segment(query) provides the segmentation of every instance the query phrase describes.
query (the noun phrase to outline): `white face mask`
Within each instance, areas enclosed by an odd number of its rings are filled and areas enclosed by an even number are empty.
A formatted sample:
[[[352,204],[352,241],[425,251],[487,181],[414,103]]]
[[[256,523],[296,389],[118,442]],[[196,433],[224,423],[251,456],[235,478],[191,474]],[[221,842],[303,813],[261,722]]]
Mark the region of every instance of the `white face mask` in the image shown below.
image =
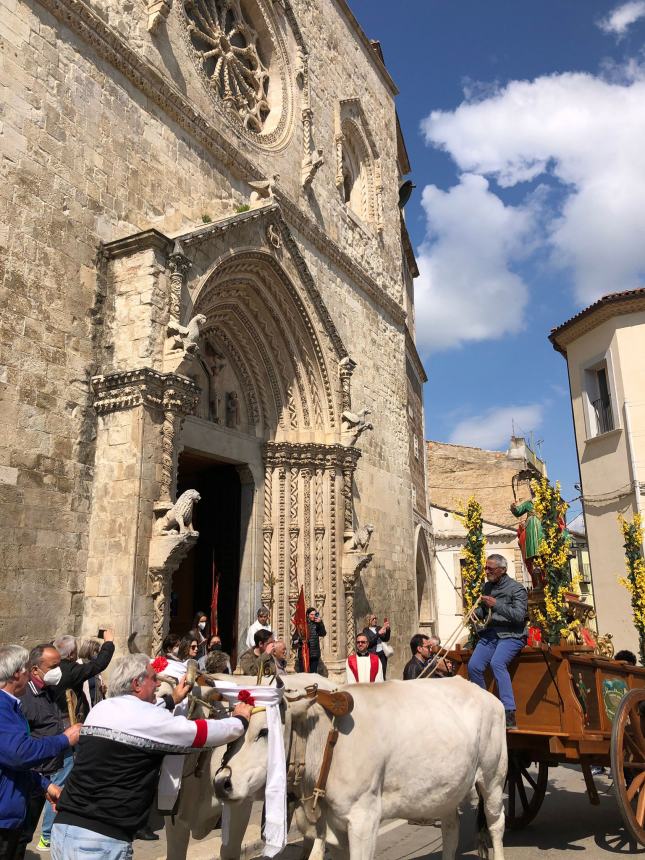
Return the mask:
[[[204,630],[206,626],[206,622],[199,622],[198,624],[198,628],[202,631]]]
[[[55,686],[59,683],[62,677],[62,672],[59,666],[49,670],[44,674],[43,679],[45,685]]]

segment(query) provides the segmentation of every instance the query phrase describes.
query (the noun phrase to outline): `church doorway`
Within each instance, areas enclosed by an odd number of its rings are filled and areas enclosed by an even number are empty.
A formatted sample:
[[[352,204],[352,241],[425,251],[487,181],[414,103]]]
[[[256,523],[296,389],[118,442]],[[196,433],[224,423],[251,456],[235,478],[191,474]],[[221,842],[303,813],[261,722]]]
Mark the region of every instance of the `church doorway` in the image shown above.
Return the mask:
[[[237,635],[237,618],[240,570],[241,488],[238,470],[234,465],[217,461],[191,452],[183,452],[179,459],[177,496],[191,487],[200,493],[201,499],[194,509],[193,526],[199,533],[199,539],[173,576],[170,610],[170,631],[182,635],[190,629],[195,613],[202,610],[210,619],[214,581],[217,593],[217,631],[222,640],[222,649],[231,656],[234,665],[238,650]]]

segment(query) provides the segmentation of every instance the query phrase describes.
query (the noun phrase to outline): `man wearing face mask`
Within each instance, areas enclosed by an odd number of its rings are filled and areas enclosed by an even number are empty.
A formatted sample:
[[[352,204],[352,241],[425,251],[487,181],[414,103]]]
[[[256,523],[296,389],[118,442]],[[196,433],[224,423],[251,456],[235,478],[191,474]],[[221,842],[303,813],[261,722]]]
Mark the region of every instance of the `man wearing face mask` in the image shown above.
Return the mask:
[[[63,675],[60,667],[61,657],[56,648],[47,644],[41,644],[30,650],[28,666],[28,682],[21,699],[23,713],[29,724],[31,737],[38,738],[60,735],[66,727],[63,715],[54,697]],[[69,747],[64,751],[38,766],[38,772],[58,786],[62,786],[73,764],[73,749]],[[15,859],[21,860],[37,826],[45,801],[41,792],[35,792],[30,799],[26,818]],[[54,815],[52,811],[44,817],[42,834],[38,846],[38,850],[48,850],[49,846],[51,826]]]
[[[80,725],[76,724],[63,732],[59,729],[46,737],[32,737],[24,714],[21,700],[29,680],[29,653],[20,645],[0,645],[0,858],[23,857],[25,852],[16,853],[24,824],[32,791],[46,794],[49,801],[55,803],[60,793],[60,788],[52,784],[51,779],[34,770],[42,768],[43,764],[79,740]]]

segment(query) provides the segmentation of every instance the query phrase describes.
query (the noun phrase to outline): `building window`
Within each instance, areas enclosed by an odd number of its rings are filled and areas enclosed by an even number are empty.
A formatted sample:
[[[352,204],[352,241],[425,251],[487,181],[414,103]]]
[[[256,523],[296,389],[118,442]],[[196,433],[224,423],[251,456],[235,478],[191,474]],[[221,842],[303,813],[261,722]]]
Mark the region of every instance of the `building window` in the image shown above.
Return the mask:
[[[585,391],[588,405],[587,411],[589,438],[595,437],[613,430],[616,426],[613,413],[610,383],[607,361],[603,361],[585,369],[584,374]]]

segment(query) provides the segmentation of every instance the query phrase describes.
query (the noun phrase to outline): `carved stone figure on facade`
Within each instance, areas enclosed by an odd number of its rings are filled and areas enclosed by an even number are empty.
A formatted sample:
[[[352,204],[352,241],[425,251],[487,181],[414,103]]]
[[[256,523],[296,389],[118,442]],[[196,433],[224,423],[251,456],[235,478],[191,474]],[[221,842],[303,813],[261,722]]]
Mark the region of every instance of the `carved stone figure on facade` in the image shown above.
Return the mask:
[[[374,530],[374,526],[371,524],[367,524],[353,532],[349,547],[349,551],[356,551],[362,553],[367,553],[372,534]]]
[[[280,177],[276,172],[269,179],[249,182],[249,186],[254,189],[251,193],[250,198],[250,208],[254,209],[264,205],[272,201],[275,195],[274,193]]]
[[[201,335],[201,330],[206,321],[206,317],[202,314],[198,314],[190,320],[187,326],[187,331],[184,343],[184,348],[187,353],[194,354],[200,352],[200,346],[199,342]]]
[[[211,385],[210,398],[210,419],[215,423],[219,424],[223,423],[222,406],[222,395]]]
[[[234,428],[238,426],[240,422],[239,409],[239,399],[236,391],[227,392],[226,399],[226,427]]]
[[[200,346],[201,330],[207,318],[202,314],[198,314],[190,320],[187,326],[183,326],[175,319],[171,317],[167,326],[167,335],[164,353],[164,371],[169,372],[180,372],[185,373],[185,369],[181,368],[182,363],[187,359],[191,360],[200,353]]]
[[[266,235],[267,241],[271,247],[277,250],[281,249],[282,245],[282,238],[278,229],[275,224],[271,223],[266,227]]]
[[[155,526],[156,533],[160,535],[177,534],[182,535],[186,533],[193,534],[197,534],[192,524],[192,520],[194,504],[200,501],[201,497],[197,490],[190,489],[182,493],[170,510],[158,520]]]
[[[351,434],[350,445],[354,446],[361,435],[368,430],[373,430],[373,424],[366,421],[366,417],[372,413],[367,409],[362,409],[357,414],[347,410],[342,413],[342,427],[343,433]]]

